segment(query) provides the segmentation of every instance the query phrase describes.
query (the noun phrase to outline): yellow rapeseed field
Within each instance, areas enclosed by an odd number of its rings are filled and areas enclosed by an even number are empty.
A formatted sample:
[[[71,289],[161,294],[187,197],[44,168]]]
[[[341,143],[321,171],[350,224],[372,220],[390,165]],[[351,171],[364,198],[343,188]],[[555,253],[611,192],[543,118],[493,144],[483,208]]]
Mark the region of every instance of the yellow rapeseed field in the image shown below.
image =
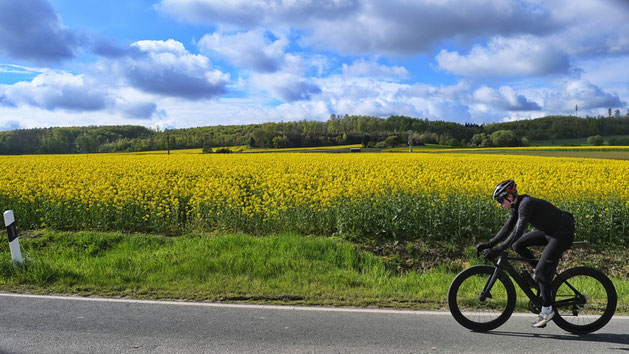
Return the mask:
[[[397,193],[422,198],[432,198],[428,206],[446,202],[452,197],[467,202],[467,209],[498,208],[491,201],[490,195],[496,183],[507,178],[515,178],[522,192],[561,203],[569,203],[581,217],[602,216],[611,207],[625,216],[629,207],[629,162],[613,160],[494,155],[450,154],[446,155],[386,153],[378,154],[261,153],[257,154],[108,154],[72,155],[0,156],[4,169],[0,177],[0,201],[5,209],[13,208],[21,211],[24,222],[29,227],[116,229],[131,231],[171,231],[192,225],[210,229],[220,225],[235,229],[255,219],[259,226],[272,219],[284,218],[297,208],[313,215],[328,213],[339,205],[366,200],[373,203]],[[301,223],[307,217],[303,214],[292,222]]]

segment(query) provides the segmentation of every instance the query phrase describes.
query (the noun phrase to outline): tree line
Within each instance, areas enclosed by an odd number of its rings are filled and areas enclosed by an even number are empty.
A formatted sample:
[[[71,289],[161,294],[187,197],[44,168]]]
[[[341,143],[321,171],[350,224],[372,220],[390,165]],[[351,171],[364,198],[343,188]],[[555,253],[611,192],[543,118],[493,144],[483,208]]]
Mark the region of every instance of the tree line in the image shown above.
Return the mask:
[[[405,145],[410,140],[414,145],[435,144],[454,146],[525,146],[534,140],[550,140],[572,138],[585,138],[595,136],[629,135],[629,116],[592,117],[550,116],[536,119],[481,125],[428,120],[403,116],[391,116],[387,118],[365,116],[333,115],[326,121],[302,121],[226,126],[213,126],[159,131],[140,126],[110,126],[64,127],[24,129],[0,132],[0,154],[92,153],[101,152],[125,152],[196,148],[207,148],[246,145],[252,148],[278,148],[360,144],[371,147],[383,147]],[[616,143],[629,145],[626,139],[615,139]]]

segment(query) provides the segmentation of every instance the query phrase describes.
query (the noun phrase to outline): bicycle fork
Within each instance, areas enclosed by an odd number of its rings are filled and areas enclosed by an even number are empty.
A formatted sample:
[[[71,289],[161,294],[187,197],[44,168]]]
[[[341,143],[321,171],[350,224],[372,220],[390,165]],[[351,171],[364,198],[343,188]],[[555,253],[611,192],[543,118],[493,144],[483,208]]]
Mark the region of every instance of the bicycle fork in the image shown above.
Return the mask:
[[[525,280],[521,277],[512,265],[508,262],[504,263],[502,255],[495,263],[495,269],[492,275],[488,280],[485,285],[482,292],[480,294],[480,300],[484,301],[488,298],[492,298],[491,291],[498,277],[501,272],[505,271],[510,274],[514,282],[518,285],[531,301],[539,307],[542,305],[541,299],[537,296],[532,291]]]
[[[485,285],[483,290],[480,295],[480,301],[484,301],[488,298],[492,298],[491,294],[490,292],[497,279],[500,272],[502,272],[502,268],[501,265],[502,261],[502,257],[500,257],[495,264],[496,264],[495,270],[494,271],[492,275]]]

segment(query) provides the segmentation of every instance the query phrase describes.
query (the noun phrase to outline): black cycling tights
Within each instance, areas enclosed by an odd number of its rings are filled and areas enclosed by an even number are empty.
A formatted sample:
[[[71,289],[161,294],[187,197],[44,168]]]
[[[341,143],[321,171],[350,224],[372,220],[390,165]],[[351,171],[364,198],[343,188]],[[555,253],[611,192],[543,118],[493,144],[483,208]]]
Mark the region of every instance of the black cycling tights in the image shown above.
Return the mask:
[[[539,230],[535,230],[525,234],[511,246],[521,256],[525,258],[534,259],[535,257],[531,251],[526,247],[535,246],[546,246],[537,264],[531,264],[535,269],[535,278],[539,284],[543,305],[547,307],[552,305],[551,298],[551,286],[552,274],[555,270],[558,262],[564,252],[572,246],[573,239],[573,235],[567,234],[561,235],[564,237],[552,237]]]

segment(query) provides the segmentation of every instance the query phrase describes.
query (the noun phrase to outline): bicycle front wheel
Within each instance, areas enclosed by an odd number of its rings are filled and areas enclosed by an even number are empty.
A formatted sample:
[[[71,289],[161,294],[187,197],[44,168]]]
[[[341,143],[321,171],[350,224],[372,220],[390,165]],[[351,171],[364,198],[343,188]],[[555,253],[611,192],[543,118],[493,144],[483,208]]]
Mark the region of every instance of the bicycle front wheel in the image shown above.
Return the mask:
[[[552,288],[555,299],[555,314],[554,321],[561,329],[577,334],[591,333],[601,328],[609,322],[615,311],[617,303],[617,295],[614,285],[606,275],[596,269],[587,267],[577,267],[566,270],[554,279]]]
[[[496,268],[491,266],[479,265],[464,270],[455,277],[448,291],[448,303],[450,311],[457,322],[463,326],[474,331],[486,331],[494,329],[505,323],[514,311],[516,300],[516,293],[513,284],[507,275],[501,271],[487,298],[481,300],[481,294]]]

